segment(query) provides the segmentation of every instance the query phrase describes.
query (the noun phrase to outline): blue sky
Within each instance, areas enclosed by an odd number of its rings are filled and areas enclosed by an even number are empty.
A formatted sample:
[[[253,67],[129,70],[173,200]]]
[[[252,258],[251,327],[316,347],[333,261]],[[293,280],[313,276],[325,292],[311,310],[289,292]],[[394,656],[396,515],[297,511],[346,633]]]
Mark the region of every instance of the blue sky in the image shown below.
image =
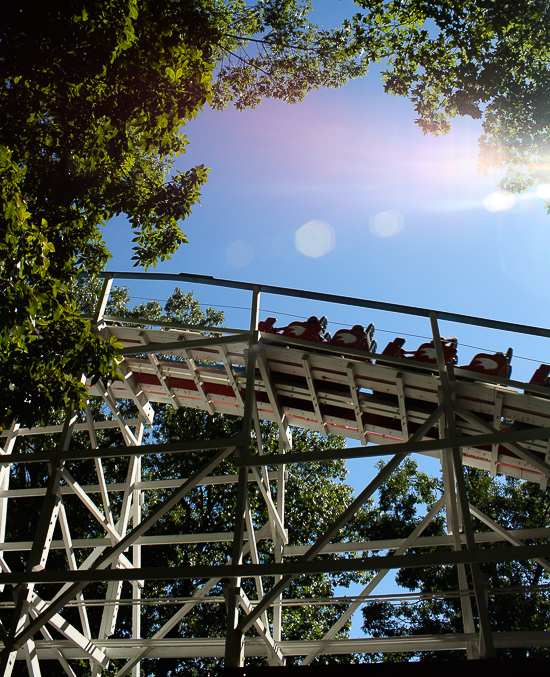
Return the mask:
[[[183,226],[190,242],[155,270],[166,272],[185,272],[411,305],[546,327],[550,324],[550,269],[546,261],[550,245],[550,221],[541,196],[535,191],[498,203],[498,173],[484,175],[477,171],[480,123],[467,118],[455,120],[448,136],[425,136],[414,122],[415,114],[410,101],[384,94],[378,67],[374,66],[367,76],[340,89],[312,92],[303,103],[292,106],[268,100],[255,110],[218,112],[206,109],[184,128],[189,140],[187,152],[178,159],[175,168],[184,170],[198,163],[212,168],[200,202]],[[406,348],[415,349],[430,332],[427,320],[318,305],[284,298],[263,297],[261,316],[274,315],[284,321],[313,314],[327,315],[333,334],[341,325],[375,322],[379,349],[397,335],[408,335]],[[528,381],[538,364],[550,360],[547,341],[460,326],[442,325],[441,334],[459,336],[459,365],[467,364],[478,350],[499,351],[514,347],[513,378]],[[105,228],[107,243],[113,254],[108,270],[132,270],[131,230],[123,219],[116,219]],[[248,306],[249,295],[198,287],[194,294],[206,304],[226,307],[227,326],[246,326],[248,316],[227,306]],[[326,26],[337,25],[355,9],[351,0],[315,1],[313,17]],[[144,298],[164,299],[172,292],[170,286],[145,282],[129,286],[137,303]]]
[[[512,199],[508,209],[497,210],[498,174],[482,175],[477,170],[477,141],[481,131],[479,122],[458,118],[447,137],[425,137],[414,123],[415,113],[409,101],[384,94],[378,68],[372,68],[368,76],[341,89],[316,91],[295,107],[267,100],[257,110],[215,112],[207,109],[186,127],[189,151],[177,161],[177,170],[200,164],[212,168],[199,205],[183,226],[190,242],[155,270],[174,273],[186,272],[411,305],[540,326],[550,325],[550,271],[547,261],[550,242],[550,218],[544,208],[545,200],[534,192]],[[262,317],[277,315],[282,322],[315,313],[328,315],[332,332],[344,324],[376,322],[379,350],[395,336],[409,334],[406,348],[415,349],[429,333],[428,321],[270,297],[262,299]],[[514,347],[513,377],[527,381],[539,363],[550,359],[547,341],[458,326],[442,325],[441,334],[459,336],[459,364],[467,364],[479,348],[496,351]],[[108,270],[131,270],[131,229],[120,219],[106,227],[106,240],[113,255]],[[195,296],[209,305],[247,306],[249,295],[198,287]],[[354,8],[351,2],[314,2],[320,22],[339,21]],[[172,289],[168,285],[142,283],[129,285],[135,298],[166,298]],[[246,326],[247,312],[226,308],[227,326]],[[358,488],[364,486],[368,465],[355,461],[352,476]]]
[[[190,240],[172,258],[156,267],[159,272],[186,272],[410,305],[545,327],[550,324],[550,270],[546,260],[550,245],[550,219],[544,207],[545,200],[534,191],[512,199],[507,209],[498,209],[498,174],[483,175],[477,171],[479,121],[456,119],[448,136],[426,137],[414,123],[415,113],[409,100],[384,94],[378,67],[372,67],[369,75],[340,89],[315,91],[294,107],[269,99],[255,110],[218,112],[206,109],[187,125],[188,149],[175,166],[183,170],[200,163],[212,169],[200,201],[183,227]],[[332,334],[342,325],[375,323],[379,350],[397,335],[408,335],[405,348],[414,349],[431,333],[427,320],[310,303],[278,297],[263,297],[261,318],[274,314],[281,322],[314,314],[327,315]],[[468,364],[475,352],[514,349],[513,378],[528,381],[538,364],[549,361],[548,341],[463,326],[442,325],[440,334],[459,337],[459,365]],[[248,313],[230,307],[248,307],[250,295],[206,287],[195,289],[196,298],[209,305],[225,307],[228,326],[247,326]],[[116,219],[105,228],[107,243],[113,254],[108,270],[132,270],[131,230],[123,219]],[[336,25],[354,6],[349,0],[314,3],[319,22]],[[166,299],[173,287],[147,281],[129,286],[137,304],[144,298]]]
[[[354,296],[548,327],[550,308],[550,275],[546,254],[550,240],[550,219],[544,208],[544,200],[534,192],[517,197],[509,210],[490,211],[492,195],[498,188],[498,174],[482,175],[477,170],[477,140],[481,130],[478,121],[456,119],[448,136],[425,137],[414,123],[414,111],[409,101],[384,94],[376,67],[368,76],[341,89],[314,92],[302,103],[292,106],[268,100],[255,110],[217,112],[207,109],[186,127],[188,151],[176,161],[178,170],[200,163],[212,168],[200,202],[183,226],[189,240],[173,257],[156,268],[163,272],[184,272]],[[113,254],[108,270],[131,270],[131,231],[123,221],[117,220],[106,227],[106,239]],[[460,327],[460,342],[496,350],[507,350],[500,337],[475,332],[471,337]],[[405,318],[396,318],[391,323],[374,321],[380,329],[423,334],[429,329]],[[545,343],[520,340],[514,346],[516,356],[527,355],[545,362]],[[320,308],[335,323],[369,322],[374,318]],[[309,315],[310,308],[278,299],[266,310]],[[211,304],[235,303],[226,293],[212,296],[212,290],[195,290],[199,298]],[[133,294],[165,298],[170,291],[148,285],[132,286]],[[530,378],[515,358],[514,377]],[[458,354],[469,360],[470,354],[463,350]]]

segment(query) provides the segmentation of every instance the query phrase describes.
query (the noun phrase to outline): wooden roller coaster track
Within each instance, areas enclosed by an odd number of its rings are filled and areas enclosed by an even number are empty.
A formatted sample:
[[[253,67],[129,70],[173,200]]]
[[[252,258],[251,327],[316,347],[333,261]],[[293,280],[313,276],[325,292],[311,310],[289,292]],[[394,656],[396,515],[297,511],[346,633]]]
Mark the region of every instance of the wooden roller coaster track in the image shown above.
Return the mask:
[[[527,532],[504,529],[468,502],[462,470],[463,464],[537,484],[545,491],[550,473],[550,389],[538,385],[487,375],[445,363],[438,322],[446,320],[550,337],[548,330],[389,304],[185,275],[156,278],[248,290],[251,294],[250,324],[242,329],[195,327],[106,316],[105,307],[113,279],[134,274],[108,274],[93,322],[98,333],[108,341],[114,335],[122,345],[119,380],[89,384],[90,397],[102,398],[108,416],[96,421],[89,410],[80,420],[73,414],[57,426],[26,429],[16,423],[5,433],[0,486],[0,585],[15,594],[3,610],[3,669],[7,675],[17,660],[25,660],[30,674],[38,675],[44,660],[56,660],[67,674],[73,674],[72,661],[86,659],[97,676],[114,659],[123,660],[118,674],[137,674],[145,658],[224,658],[225,666],[242,667],[250,656],[266,657],[269,665],[284,665],[287,656],[300,656],[305,666],[324,654],[463,650],[468,658],[492,657],[499,648],[550,646],[550,631],[494,632],[490,626],[487,589],[481,572],[484,562],[534,559],[550,572],[550,530],[545,523]],[[428,363],[258,331],[260,292],[265,292],[428,317],[432,333],[436,361]],[[343,639],[338,632],[373,593],[388,571],[409,567],[455,565],[464,631],[451,635]],[[384,457],[388,462],[321,536],[306,544],[290,544],[285,523],[301,516],[285,513],[285,466],[326,459]],[[410,453],[439,458],[445,490],[437,504],[410,535],[376,542],[336,542],[339,531]],[[374,579],[345,604],[346,610],[321,640],[285,638],[284,606],[316,602],[289,597],[289,585],[300,575],[373,570]],[[232,533],[150,535],[149,530],[197,485],[221,483],[234,484],[237,499]],[[243,425],[237,437],[220,440],[157,444],[147,438],[146,425],[153,422],[158,403],[238,417]],[[181,578],[203,581],[191,598],[174,601],[174,615],[151,637],[141,637],[140,609],[156,602],[148,598],[147,581]],[[167,543],[189,545],[198,542],[226,543],[228,560],[223,564],[141,567],[142,550]],[[205,453],[211,455],[191,478],[142,477],[140,459],[149,454]],[[223,637],[167,637],[186,614],[207,604],[226,605],[227,631]],[[10,542],[5,527],[22,497],[44,500],[33,540]],[[352,440],[348,448],[292,453],[292,428],[303,428]],[[49,485],[21,490],[10,484],[11,469],[21,463],[49,463]],[[254,451],[250,441],[258,421],[277,423],[280,439],[278,454]],[[92,628],[87,615],[97,600],[87,600],[85,586],[98,581],[106,583],[100,627]],[[71,536],[71,512],[74,501],[92,517],[95,529],[86,539]],[[118,457],[127,470],[125,482],[106,482],[101,461]],[[258,487],[270,519],[261,527],[248,501],[250,486]],[[122,444],[103,448],[97,443],[97,430],[118,428]],[[447,533],[443,538],[421,535],[439,513],[446,515]],[[28,455],[20,442],[35,434],[56,442]],[[94,459],[96,481],[78,480],[79,461]],[[118,611],[126,604],[132,604],[131,629],[117,630]],[[230,457],[237,472],[233,475],[214,474],[221,461]],[[24,567],[13,571],[5,561],[7,553],[19,552]],[[129,400],[137,406],[136,418],[125,418],[119,402]],[[90,445],[70,445],[76,430],[87,431]],[[168,492],[164,502],[149,510],[148,501],[161,489]],[[64,565],[49,566],[52,551],[65,551]],[[255,597],[246,596],[241,579],[254,580]],[[271,556],[258,555],[257,543],[271,541]],[[131,599],[122,597],[123,581],[131,583]],[[219,595],[219,581],[226,581],[224,597]],[[380,551],[390,553],[374,558],[365,555]],[[476,523],[489,529],[475,531]],[[79,613],[64,612],[74,606]]]

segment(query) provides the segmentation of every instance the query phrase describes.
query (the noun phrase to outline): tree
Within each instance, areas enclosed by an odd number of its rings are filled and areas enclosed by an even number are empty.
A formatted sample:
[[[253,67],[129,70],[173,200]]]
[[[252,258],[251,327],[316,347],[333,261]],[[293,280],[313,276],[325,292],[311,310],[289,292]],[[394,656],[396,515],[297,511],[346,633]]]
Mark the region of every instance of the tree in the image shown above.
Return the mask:
[[[79,407],[86,395],[82,374],[94,379],[103,373],[115,375],[115,345],[104,345],[92,332],[68,295],[68,284],[82,269],[92,274],[101,270],[109,256],[99,230],[109,217],[125,212],[136,231],[136,259],[147,266],[170,255],[184,239],[177,222],[188,214],[206,174],[201,166],[165,181],[169,160],[185,146],[178,130],[180,123],[194,115],[206,100],[210,85],[210,64],[205,61],[195,38],[181,39],[167,26],[165,15],[152,22],[153,5],[144,4],[138,13],[136,2],[111,2],[52,4],[39,8],[4,2],[1,15],[0,76],[4,84],[1,101],[0,160],[3,210],[0,267],[0,352],[2,356],[1,387],[7,394],[2,424],[8,424],[15,416],[24,424],[40,423],[52,406]],[[187,84],[184,93],[169,69],[173,68]]]
[[[77,0],[67,3],[2,3],[0,10],[0,173],[1,177],[0,284],[0,388],[6,393],[0,426],[9,425],[14,417],[28,426],[46,419],[52,407],[81,407],[86,393],[82,377],[114,376],[116,347],[100,343],[69,298],[68,285],[81,271],[93,275],[102,269],[109,257],[100,230],[113,215],[126,215],[135,233],[134,261],[146,268],[169,257],[186,239],[179,223],[190,214],[209,171],[200,165],[183,172],[170,173],[173,160],[187,145],[180,128],[209,102],[220,109],[233,99],[238,108],[254,106],[269,95],[293,103],[318,86],[337,86],[364,71],[342,30],[322,31],[311,24],[307,16],[311,5],[289,0],[269,0],[250,7],[242,0],[179,2],[168,0]],[[212,84],[213,68],[218,68],[217,80]]]
[[[446,133],[450,127],[449,120],[457,114],[483,120],[483,134],[480,140],[481,168],[497,167],[507,170],[500,186],[511,191],[521,191],[532,185],[549,181],[547,158],[550,146],[550,8],[546,2],[523,0],[516,2],[486,2],[482,0],[443,0],[435,3],[422,0],[355,0],[364,11],[346,23],[348,30],[355,34],[359,45],[364,46],[369,60],[383,62],[386,66],[383,76],[387,93],[410,97],[418,116],[417,123],[425,133]]]
[[[367,72],[368,64],[363,57],[361,48],[354,44],[354,38],[342,27],[327,31],[311,23],[308,15],[313,6],[311,0],[264,0],[248,7],[240,0],[228,3],[229,11],[226,15],[224,40],[217,45],[216,60],[220,66],[212,89],[212,107],[222,109],[231,101],[240,110],[259,105],[264,98],[276,98],[292,104],[301,101],[310,91],[323,87],[341,87],[351,79],[363,76]]]
[[[353,500],[353,490],[345,481],[347,470],[343,459],[313,463],[288,465],[286,478],[287,514],[302,516],[286,523],[290,545],[305,545],[326,529],[333,517]],[[234,527],[236,485],[220,483],[197,487],[174,509],[165,515],[147,535],[231,532]],[[241,421],[234,417],[208,414],[199,410],[179,409],[159,405],[147,436],[158,443],[229,438],[240,429]],[[156,301],[128,309],[128,289],[114,289],[106,312],[133,320],[148,318],[215,328],[223,323],[223,313],[210,308],[202,309],[192,294],[176,289],[162,308]],[[231,543],[200,543],[157,546],[143,549],[142,566],[193,564],[224,564],[231,556]],[[285,607],[283,613],[284,639],[321,638],[344,609],[339,605],[319,604],[309,606]],[[222,605],[201,605],[182,618],[167,637],[224,637],[226,629],[226,615]],[[41,497],[29,497],[22,491],[19,498],[10,499],[6,541],[32,541],[42,504]],[[199,453],[142,456],[142,480],[190,476],[204,460]],[[331,597],[336,585],[346,586],[353,580],[363,579],[360,574],[302,576],[294,581],[288,594],[293,597]],[[157,659],[144,661],[142,672],[153,675],[204,675],[220,662],[212,659]],[[69,519],[72,538],[105,537],[105,531],[75,497],[65,496],[63,502]],[[183,580],[147,582],[143,597],[176,599],[193,595],[205,581]],[[11,487],[22,490],[46,485],[51,471],[47,464],[23,463],[12,466]],[[346,441],[340,437],[323,437],[316,432],[294,429],[293,434],[293,452],[310,451],[343,447]],[[142,615],[142,636],[151,637],[174,613],[174,605],[145,606]],[[72,293],[85,313],[93,308],[100,288],[98,281],[80,281]],[[368,520],[368,505],[349,523],[336,540],[360,540]],[[72,462],[70,471],[82,486],[98,482],[94,461]],[[124,482],[127,470],[123,460],[104,457],[102,463],[107,483]],[[249,492],[258,530],[269,521],[267,509],[257,487]],[[30,453],[35,449],[53,449],[54,442],[27,436],[18,441],[18,451]],[[277,430],[275,424],[263,423],[262,439],[265,452],[278,452]],[[115,637],[131,634],[131,606],[123,606],[119,614]],[[120,446],[120,434],[113,428],[96,431],[100,447]],[[23,570],[25,563],[25,553],[10,551],[5,553],[6,562],[12,570]],[[95,605],[88,611],[94,637],[100,625],[103,607]],[[99,599],[105,595],[105,584],[90,584],[85,591],[86,598]],[[144,517],[164,498],[166,491],[159,490],[155,495],[148,494]],[[64,552],[52,550],[48,558],[48,568],[57,562],[61,570],[67,566]],[[213,475],[235,474],[235,470],[230,457],[217,467]],[[74,432],[72,444],[89,447],[89,440],[85,432]],[[272,558],[269,541],[259,541],[259,558]],[[242,587],[252,600],[257,596],[252,579],[243,579]],[[69,607],[62,612],[68,620],[79,626],[77,610]],[[137,414],[132,403],[118,402],[128,419]],[[4,608],[0,615],[4,627],[10,626],[10,611]],[[73,666],[78,674],[88,674],[89,664],[84,660],[79,666]],[[323,657],[323,661],[348,662],[349,657]],[[18,661],[14,674],[26,674],[24,662]],[[116,523],[117,517],[116,491],[110,499]],[[97,400],[92,402],[95,416],[99,417],[101,406]],[[211,592],[219,596],[224,593],[221,581]],[[39,595],[51,596],[51,589],[38,587]],[[57,666],[54,662],[48,674],[55,675]],[[54,538],[63,538],[58,525]],[[340,633],[344,637],[349,629],[349,623]],[[12,592],[7,588],[3,594],[9,599]]]
[[[425,593],[428,598],[415,601],[392,604],[388,602],[373,602],[363,609],[364,631],[375,636],[403,636],[463,632],[460,601],[455,593],[444,597],[437,593],[454,593],[459,586],[455,567],[400,569],[396,578],[398,585],[410,591]],[[549,573],[533,560],[483,564],[482,571],[489,584],[489,613],[492,630],[497,632],[526,630],[547,630],[550,610],[550,596],[548,592]],[[537,485],[510,478],[491,478],[488,473],[472,468],[465,468],[466,483],[470,502],[497,523],[509,530],[535,528],[547,523],[549,514],[547,496]],[[404,536],[408,535],[420,521],[420,516],[434,505],[442,490],[441,481],[418,471],[417,463],[409,460],[394,475],[380,491],[380,508],[385,511],[382,527],[389,528],[392,534],[401,529]],[[527,648],[499,649],[496,657],[549,657],[548,648]],[[401,654],[401,659],[438,660],[466,658],[464,652],[451,651],[437,653]],[[423,535],[441,535],[445,534],[443,517],[439,516]],[[475,520],[478,531],[491,531],[488,527]]]

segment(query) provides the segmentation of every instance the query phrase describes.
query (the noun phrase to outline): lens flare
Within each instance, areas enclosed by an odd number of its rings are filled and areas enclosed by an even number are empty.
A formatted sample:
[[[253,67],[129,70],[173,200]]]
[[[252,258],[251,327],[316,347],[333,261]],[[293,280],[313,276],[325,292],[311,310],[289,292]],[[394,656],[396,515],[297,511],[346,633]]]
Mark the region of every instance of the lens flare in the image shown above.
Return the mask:
[[[318,258],[326,254],[334,248],[335,244],[335,236],[333,228],[327,223],[317,220],[312,220],[305,224],[295,232],[295,243],[297,250],[303,254],[312,258]]]
[[[485,197],[483,202],[485,209],[491,212],[507,211],[513,207],[516,201],[516,197],[512,193],[505,191],[500,191],[496,192],[492,192]]]
[[[370,229],[373,234],[379,237],[385,238],[394,236],[403,230],[404,226],[403,216],[399,212],[393,211],[382,211],[370,219]]]
[[[543,184],[539,186],[538,185],[536,192],[537,196],[545,200],[549,200],[550,198],[550,184]]]
[[[226,259],[229,264],[237,268],[241,268],[249,264],[252,260],[254,255],[252,246],[248,243],[242,240],[238,240],[231,243],[227,248],[225,253]]]

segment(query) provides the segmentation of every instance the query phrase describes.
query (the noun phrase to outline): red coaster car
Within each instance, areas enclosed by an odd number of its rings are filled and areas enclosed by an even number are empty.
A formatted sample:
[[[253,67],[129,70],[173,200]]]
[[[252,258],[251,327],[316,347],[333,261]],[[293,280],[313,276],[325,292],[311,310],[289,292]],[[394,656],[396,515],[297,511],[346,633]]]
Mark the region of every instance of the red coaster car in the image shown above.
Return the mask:
[[[277,319],[272,317],[268,317],[265,321],[260,321],[258,325],[258,329],[260,332],[277,334],[280,330],[274,327]]]
[[[433,341],[422,344],[416,351],[406,351],[402,348],[406,339],[398,337],[388,344],[382,353],[384,355],[412,360],[425,363],[436,364],[437,360],[435,346]],[[457,338],[441,338],[443,352],[445,364],[455,365],[457,361]]]
[[[355,325],[350,329],[340,329],[335,334],[328,342],[328,344],[370,352],[376,352],[376,342],[373,338],[374,330],[374,326],[371,322],[366,329],[361,325]]]
[[[382,353],[382,355],[387,355],[393,357],[405,357],[405,351],[401,349],[407,339],[397,337],[399,338],[396,338],[388,344]]]
[[[493,354],[480,353],[475,356],[469,365],[465,366],[459,367],[469,371],[476,372],[491,376],[495,376],[503,378],[509,378],[511,374],[512,368],[510,364],[513,352],[513,348],[509,348],[506,354],[500,352]]]
[[[541,364],[537,369],[529,382],[530,384],[537,385],[550,388],[550,365]]]
[[[297,321],[291,323],[279,331],[281,335],[314,342],[324,342],[327,340],[326,329],[328,321],[325,315],[319,319],[315,316],[311,316],[306,322],[301,322]]]
[[[436,349],[433,341],[422,344],[412,355],[410,359],[421,362],[432,363],[437,363]],[[454,337],[449,339],[441,338],[443,353],[445,364],[455,365],[457,361],[457,339]]]

